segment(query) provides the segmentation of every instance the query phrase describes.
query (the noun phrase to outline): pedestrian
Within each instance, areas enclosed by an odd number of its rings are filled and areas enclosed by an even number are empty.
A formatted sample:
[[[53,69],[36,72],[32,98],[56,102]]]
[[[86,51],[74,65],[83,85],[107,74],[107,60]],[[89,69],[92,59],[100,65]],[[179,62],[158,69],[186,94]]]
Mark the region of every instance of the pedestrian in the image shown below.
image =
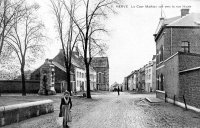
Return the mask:
[[[61,99],[60,110],[59,117],[63,117],[63,128],[67,128],[68,127],[67,122],[71,122],[72,120],[71,111],[70,111],[72,107],[72,103],[70,95],[71,94],[67,91],[65,91],[63,97]]]
[[[119,85],[117,91],[118,91],[118,95],[120,95],[120,94],[119,90],[120,92]]]

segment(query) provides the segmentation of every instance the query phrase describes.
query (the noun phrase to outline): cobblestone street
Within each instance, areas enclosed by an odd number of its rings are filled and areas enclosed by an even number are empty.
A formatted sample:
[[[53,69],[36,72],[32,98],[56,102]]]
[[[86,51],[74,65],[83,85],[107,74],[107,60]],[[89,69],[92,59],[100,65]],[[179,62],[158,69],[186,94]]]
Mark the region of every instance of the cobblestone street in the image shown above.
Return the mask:
[[[69,125],[72,128],[132,128],[139,127],[137,128],[162,127],[160,128],[167,127],[200,127],[200,114],[190,111],[186,111],[183,109],[172,104],[161,102],[163,103],[150,103],[144,99],[147,97],[155,97],[155,94],[131,94],[127,92],[122,92],[118,97],[117,92],[113,92],[109,93],[101,92],[103,93],[92,93],[92,99],[88,99],[76,97],[72,98],[73,104],[72,112],[73,120]],[[54,113],[41,116],[24,121],[17,124],[12,124],[3,128],[62,128],[62,118],[58,117],[59,110],[58,112],[60,102],[59,97],[50,97],[54,101],[55,111]]]

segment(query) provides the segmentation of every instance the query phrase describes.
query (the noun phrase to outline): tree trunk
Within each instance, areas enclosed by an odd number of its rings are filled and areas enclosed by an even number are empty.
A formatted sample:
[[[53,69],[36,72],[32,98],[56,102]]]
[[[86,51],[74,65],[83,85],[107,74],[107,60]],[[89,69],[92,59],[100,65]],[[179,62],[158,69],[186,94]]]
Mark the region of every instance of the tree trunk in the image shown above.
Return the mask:
[[[22,81],[22,96],[26,96],[26,92],[25,79],[24,69],[24,65],[21,65],[21,75],[22,79],[21,77]]]
[[[89,64],[85,64],[86,70],[86,74],[87,88],[87,98],[91,98],[90,87],[90,70],[89,72],[90,68],[89,70]]]
[[[69,92],[71,96],[71,89],[70,82],[71,84],[70,79],[71,81],[70,76],[71,78],[70,74],[70,70],[67,60],[65,56],[65,52],[64,54],[64,58],[66,70],[66,74],[67,84],[67,89]]]
[[[0,40],[1,38],[0,47],[0,55],[1,55],[3,47],[4,41],[4,35],[5,29],[4,28],[0,36],[1,36]]]
[[[67,84],[68,90],[70,94],[71,97],[71,82],[70,69],[71,66],[67,68]]]

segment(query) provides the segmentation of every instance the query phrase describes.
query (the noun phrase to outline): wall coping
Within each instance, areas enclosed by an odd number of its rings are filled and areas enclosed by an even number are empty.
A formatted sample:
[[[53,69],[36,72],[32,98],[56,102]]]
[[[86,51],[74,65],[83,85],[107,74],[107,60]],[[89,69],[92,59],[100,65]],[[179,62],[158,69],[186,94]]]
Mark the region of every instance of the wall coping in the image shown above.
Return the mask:
[[[196,112],[200,112],[200,109],[193,106],[191,106],[187,104],[186,103],[187,108]],[[183,108],[185,108],[185,104],[178,101],[175,101],[175,104]],[[174,103],[174,100],[170,99],[171,98],[166,98],[167,102],[172,103]]]
[[[32,106],[36,106],[44,104],[53,103],[53,101],[51,100],[43,100],[39,101],[34,101],[36,102],[32,101],[34,102],[24,103],[11,105],[5,106],[1,106],[0,108],[0,112],[5,111],[16,109],[29,107]]]
[[[192,71],[199,70],[200,68],[200,67],[197,67],[188,69],[184,70],[178,72],[180,73],[183,73]]]
[[[165,94],[165,91],[157,90],[155,91],[161,93]]]
[[[0,80],[0,82],[21,82],[21,80]],[[25,80],[25,82],[35,82],[36,83],[41,81],[39,80]]]

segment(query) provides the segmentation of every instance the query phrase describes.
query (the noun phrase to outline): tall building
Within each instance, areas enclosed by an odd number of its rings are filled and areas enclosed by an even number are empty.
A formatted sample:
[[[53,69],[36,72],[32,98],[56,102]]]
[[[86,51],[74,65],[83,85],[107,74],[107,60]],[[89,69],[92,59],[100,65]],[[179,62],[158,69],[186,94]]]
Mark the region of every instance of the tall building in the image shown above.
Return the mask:
[[[108,92],[109,88],[109,64],[108,57],[94,57],[92,60],[91,66],[93,67],[97,74],[96,81],[97,79],[97,89],[100,90],[107,90]]]

